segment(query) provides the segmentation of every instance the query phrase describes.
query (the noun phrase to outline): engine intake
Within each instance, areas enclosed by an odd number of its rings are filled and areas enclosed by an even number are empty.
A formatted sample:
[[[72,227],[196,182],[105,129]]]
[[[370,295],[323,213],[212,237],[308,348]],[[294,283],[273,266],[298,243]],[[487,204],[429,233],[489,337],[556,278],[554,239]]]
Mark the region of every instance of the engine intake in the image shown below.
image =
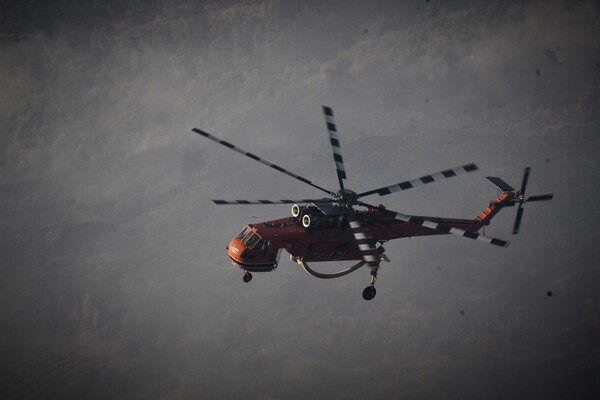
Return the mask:
[[[316,228],[319,224],[322,218],[319,218],[319,215],[309,214],[308,213],[303,215],[302,220],[302,226],[307,229],[312,229]]]
[[[297,204],[293,204],[292,208],[291,209],[292,216],[295,218],[298,218],[300,215],[301,211],[301,207]]]

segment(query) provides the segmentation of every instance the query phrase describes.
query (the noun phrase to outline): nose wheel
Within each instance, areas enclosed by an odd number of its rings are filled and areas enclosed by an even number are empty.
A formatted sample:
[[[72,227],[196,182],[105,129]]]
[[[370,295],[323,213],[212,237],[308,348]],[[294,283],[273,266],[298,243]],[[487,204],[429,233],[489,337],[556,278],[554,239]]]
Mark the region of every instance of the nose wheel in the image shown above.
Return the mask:
[[[252,274],[250,272],[246,271],[243,277],[243,281],[246,283],[249,283],[252,279]]]

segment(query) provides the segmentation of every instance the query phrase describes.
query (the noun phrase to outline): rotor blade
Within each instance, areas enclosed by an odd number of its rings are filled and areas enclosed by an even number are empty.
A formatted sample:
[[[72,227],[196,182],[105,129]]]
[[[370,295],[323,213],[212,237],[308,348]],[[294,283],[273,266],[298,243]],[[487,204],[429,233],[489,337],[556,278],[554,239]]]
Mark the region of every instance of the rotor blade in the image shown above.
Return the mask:
[[[364,261],[367,262],[369,267],[378,267],[377,259],[379,256],[374,246],[374,242],[373,238],[366,236],[358,218],[354,211],[350,209],[348,215],[349,225],[361,253]]]
[[[530,171],[531,167],[526,167],[524,171],[521,188],[520,190],[520,194],[524,194],[525,192],[528,181]]]
[[[344,189],[343,183],[342,179],[347,179],[346,177],[344,165],[339,140],[337,134],[337,129],[336,125],[334,121],[333,112],[331,108],[327,106],[322,106],[328,131],[333,152],[333,156],[339,182],[340,189]]]
[[[426,175],[419,178],[408,181],[401,182],[397,184],[376,189],[358,194],[358,198],[370,195],[376,193],[382,196],[395,192],[409,189],[414,187],[452,177],[464,173],[472,172],[478,170],[478,167],[473,163],[446,170],[430,175]]]
[[[477,233],[468,231],[447,225],[441,224],[418,217],[407,215],[392,211],[386,210],[387,213],[393,214],[396,219],[406,222],[423,226],[442,233],[450,233],[477,240],[494,245],[506,247],[511,243],[500,239],[487,237]]]
[[[330,203],[335,201],[331,199],[313,199],[291,200],[220,200],[211,200],[212,203],[218,205],[237,205],[260,204],[285,204],[308,203]]]
[[[522,204],[519,204],[519,206],[516,217],[512,233],[516,235],[519,231],[520,226],[522,217],[524,210],[522,207]]]
[[[330,191],[314,184],[310,181],[285,169],[258,157],[253,154],[235,146],[226,141],[218,139],[214,136],[199,129],[193,127],[192,131],[193,131],[239,153],[270,167],[278,171],[297,179],[333,196],[333,193]]]
[[[540,195],[532,196],[526,199],[525,202],[545,201],[552,200],[553,198],[553,194],[543,194],[545,195]]]

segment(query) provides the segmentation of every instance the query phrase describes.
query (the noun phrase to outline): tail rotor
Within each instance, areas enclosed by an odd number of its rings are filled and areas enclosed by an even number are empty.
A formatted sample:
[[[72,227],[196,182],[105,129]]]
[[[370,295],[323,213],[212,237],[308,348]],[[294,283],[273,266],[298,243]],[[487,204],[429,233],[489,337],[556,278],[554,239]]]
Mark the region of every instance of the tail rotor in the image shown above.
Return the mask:
[[[516,198],[514,200],[514,204],[518,203],[519,205],[512,233],[516,235],[519,231],[524,211],[523,206],[525,203],[539,201],[547,201],[552,200],[554,194],[549,194],[537,195],[526,198],[525,193],[529,177],[531,167],[525,168],[520,191],[515,193]]]

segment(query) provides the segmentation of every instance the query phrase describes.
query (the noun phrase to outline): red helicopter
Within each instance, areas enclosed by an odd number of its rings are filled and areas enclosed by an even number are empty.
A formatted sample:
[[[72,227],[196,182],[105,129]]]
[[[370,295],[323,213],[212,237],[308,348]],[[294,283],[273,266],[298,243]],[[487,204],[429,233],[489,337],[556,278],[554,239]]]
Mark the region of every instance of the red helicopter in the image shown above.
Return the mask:
[[[364,289],[362,295],[365,300],[372,300],[376,294],[375,284],[381,260],[389,262],[382,244],[390,240],[407,237],[452,234],[502,247],[508,246],[509,242],[476,233],[484,226],[504,207],[519,204],[513,230],[514,235],[519,231],[525,203],[553,199],[553,194],[525,197],[530,168],[525,169],[520,190],[516,190],[497,176],[486,178],[501,191],[501,195],[474,219],[461,219],[407,215],[386,209],[383,205],[371,205],[358,200],[364,197],[376,194],[383,196],[478,170],[477,166],[472,163],[396,184],[358,193],[344,187],[346,174],[332,109],[323,105],[323,109],[339,183],[339,190],[333,191],[323,188],[304,178],[199,129],[193,127],[192,131],[326,193],[330,197],[318,199],[284,200],[210,200],[216,205],[262,204],[292,204],[290,217],[247,225],[231,242],[227,248],[232,263],[245,271],[243,278],[244,282],[250,282],[253,272],[268,272],[277,268],[281,252],[285,248],[292,260],[298,262],[310,275],[324,279],[341,277],[358,269],[366,264],[371,270],[371,284]],[[335,273],[320,273],[309,267],[308,262],[324,262],[328,261],[359,261],[351,267]],[[365,208],[360,211],[357,206]]]

